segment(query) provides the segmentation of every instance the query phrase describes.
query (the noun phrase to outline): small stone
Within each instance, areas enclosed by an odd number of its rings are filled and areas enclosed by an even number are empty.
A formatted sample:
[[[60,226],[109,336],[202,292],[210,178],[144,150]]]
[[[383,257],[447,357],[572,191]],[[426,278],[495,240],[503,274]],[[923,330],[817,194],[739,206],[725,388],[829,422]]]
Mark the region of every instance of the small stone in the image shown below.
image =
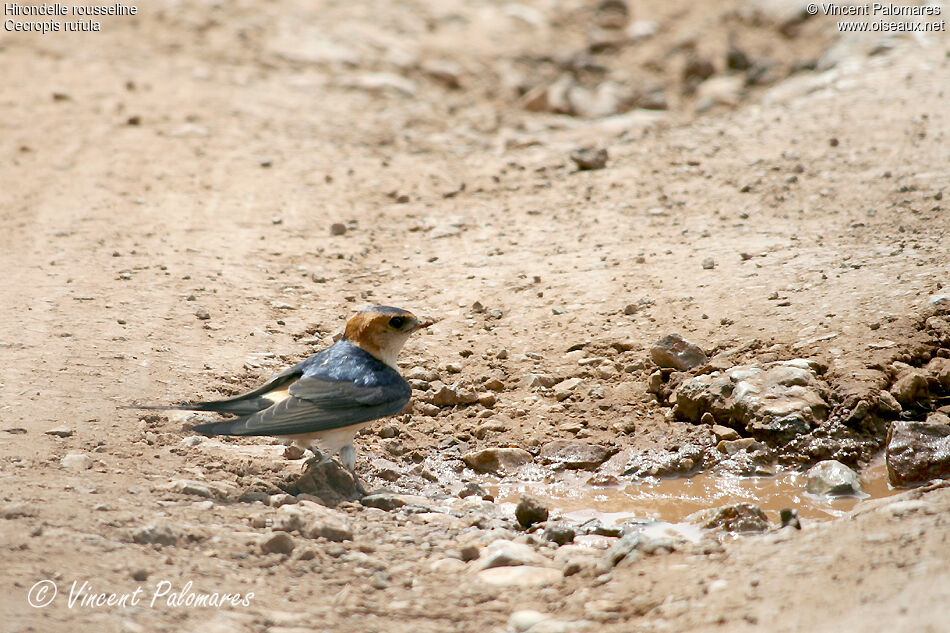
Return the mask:
[[[927,364],[926,369],[935,380],[946,390],[950,390],[950,358],[935,357]]]
[[[393,482],[397,481],[402,478],[403,474],[402,469],[395,462],[382,458],[376,458],[372,460],[372,466],[378,477],[386,481]]]
[[[826,460],[818,463],[808,470],[806,475],[807,479],[806,490],[811,494],[833,496],[855,495],[861,493],[861,485],[859,476],[854,470],[836,460]]]
[[[139,529],[132,534],[133,543],[142,544],[156,544],[162,546],[173,546],[178,543],[179,537],[175,530],[168,525],[162,522],[157,522]]]
[[[72,428],[65,426],[61,426],[45,431],[45,434],[63,438],[72,436],[74,432]]]
[[[305,453],[304,449],[294,444],[290,444],[285,447],[282,455],[284,459],[291,460],[297,460],[302,458]]]
[[[900,374],[900,376],[891,388],[890,391],[896,400],[902,405],[906,406],[911,405],[915,402],[928,396],[928,387],[927,374],[921,370],[913,369],[908,369]]]
[[[130,574],[133,580],[140,582],[146,581],[150,574],[149,570],[139,568],[134,570]]]
[[[708,270],[714,269],[716,265],[716,261],[712,258],[705,258],[702,262],[702,268]]]
[[[742,451],[754,451],[763,448],[763,445],[753,438],[742,438],[734,440],[725,440],[718,442],[716,447],[718,451],[730,455],[734,455]]]
[[[560,546],[573,542],[576,535],[574,528],[565,523],[555,522],[547,525],[543,532],[543,536],[548,540],[555,543]]]
[[[477,560],[480,556],[481,550],[476,544],[468,544],[463,546],[458,550],[462,561],[467,562]]]
[[[347,228],[345,224],[341,223],[332,223],[330,229],[330,234],[333,236],[341,236],[346,234]]]
[[[758,506],[750,503],[740,503],[738,504],[702,510],[686,517],[686,521],[698,524],[705,529],[717,529],[732,532],[761,532],[768,529],[769,523],[767,516]]]
[[[486,569],[478,572],[478,579],[486,584],[494,586],[517,586],[521,587],[544,586],[559,582],[563,576],[560,570],[546,567],[524,566],[516,567],[501,567]]]
[[[651,349],[651,358],[659,367],[672,368],[681,371],[687,371],[695,367],[703,365],[708,361],[706,354],[696,345],[684,339],[679,335],[674,333],[661,338]]]
[[[888,434],[886,450],[886,462],[890,483],[895,486],[907,486],[928,481],[935,478],[945,478],[950,476],[950,426],[940,423],[895,421],[891,424]]]
[[[313,272],[311,275],[311,280],[315,283],[326,283],[327,279],[325,275],[321,273],[317,272]]]
[[[211,498],[215,496],[210,487],[200,482],[183,480],[174,480],[168,484],[168,489],[174,492],[181,494],[196,496],[204,498]]]
[[[520,610],[511,614],[508,621],[508,627],[515,633],[526,633],[536,625],[551,618],[547,615],[534,610]]]
[[[296,531],[305,538],[313,539],[321,537],[331,541],[339,542],[353,539],[353,531],[346,515],[342,513],[309,501],[300,501],[296,504],[280,506],[272,526],[274,531],[292,532]]]
[[[60,460],[61,465],[67,469],[77,471],[88,470],[92,468],[94,464],[93,459],[87,454],[79,452],[70,452]]]
[[[926,424],[937,424],[950,425],[950,415],[939,411],[936,411],[929,414],[926,420]]]
[[[717,442],[726,441],[732,441],[740,439],[739,433],[735,430],[731,428],[715,424],[711,427]],[[704,416],[709,414],[707,412]]]
[[[548,566],[548,560],[529,545],[503,539],[497,539],[484,548],[476,567],[483,570],[496,567],[517,566]]]
[[[429,501],[424,497],[413,495],[406,495],[387,492],[381,492],[361,497],[360,502],[363,506],[376,508],[387,511],[392,511],[405,506],[414,506],[427,507]]]
[[[550,388],[557,384],[557,379],[553,376],[547,374],[529,373],[524,376],[521,383],[530,388],[537,388],[541,387],[546,388]]]
[[[286,532],[276,532],[260,543],[261,551],[266,554],[275,553],[289,555],[293,550],[295,546],[294,540],[292,536]]]
[[[462,457],[463,462],[472,469],[479,472],[499,474],[512,471],[523,465],[532,461],[532,455],[523,449],[515,448],[489,448],[467,453]]]
[[[555,386],[554,391],[555,398],[560,402],[569,398],[574,394],[576,390],[584,381],[579,378],[569,378],[569,379],[562,381]]]
[[[38,515],[38,508],[31,504],[20,502],[6,504],[0,508],[0,518],[7,519],[13,519],[23,517],[34,517]]]
[[[547,520],[549,515],[549,511],[546,505],[535,497],[527,496],[522,496],[516,508],[515,513],[516,518],[522,527],[526,529],[537,523],[543,522]]]
[[[574,150],[571,154],[570,157],[580,170],[597,170],[605,167],[608,159],[608,153],[605,148],[591,147],[585,147]]]
[[[607,450],[602,446],[588,443],[578,440],[554,440],[543,445],[540,452],[541,459],[547,463],[554,464],[555,468],[576,469],[591,469],[595,468],[605,461],[609,456]]]
[[[205,307],[200,307],[196,309],[194,314],[198,320],[209,320],[211,317],[210,313]]]
[[[797,510],[793,509],[785,508],[780,511],[781,527],[792,527],[799,530],[802,529]]]
[[[878,398],[878,405],[883,412],[895,414],[900,414],[902,410],[902,407],[895,397],[889,391],[880,391]]]
[[[426,399],[429,404],[440,407],[447,407],[474,403],[478,401],[478,396],[471,384],[468,380],[463,379],[450,386],[442,384],[440,381],[434,381],[431,385],[431,393],[427,393]]]
[[[461,498],[465,498],[471,496],[476,496],[484,499],[491,496],[478,484],[474,482],[467,482],[459,492],[458,495]]]

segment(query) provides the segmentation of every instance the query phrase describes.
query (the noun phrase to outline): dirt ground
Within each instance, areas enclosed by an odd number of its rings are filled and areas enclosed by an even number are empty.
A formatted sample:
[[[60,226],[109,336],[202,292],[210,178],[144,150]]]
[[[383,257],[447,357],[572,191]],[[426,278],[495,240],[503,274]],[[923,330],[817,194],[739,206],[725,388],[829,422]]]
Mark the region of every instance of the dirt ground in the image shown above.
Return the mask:
[[[680,419],[650,390],[652,344],[673,331],[735,364],[806,358],[819,363],[841,417],[866,387],[868,370],[893,379],[894,361],[919,366],[950,349],[933,308],[950,283],[947,195],[950,191],[950,40],[944,32],[882,37],[839,35],[831,17],[808,18],[768,1],[631,3],[627,43],[612,41],[610,4],[570,1],[361,3],[238,2],[150,2],[134,16],[100,17],[101,33],[0,33],[0,264],[5,273],[0,304],[0,611],[4,631],[206,631],[234,633],[325,631],[946,631],[950,625],[949,489],[937,483],[859,504],[843,517],[749,536],[708,534],[669,553],[635,556],[531,585],[488,583],[464,553],[497,537],[527,543],[556,567],[559,549],[516,524],[512,505],[458,497],[464,485],[489,487],[499,480],[464,467],[461,455],[492,447],[523,448],[535,457],[550,440],[585,440],[613,457],[589,474],[602,484],[713,469],[710,429]],[[373,303],[397,306],[440,319],[402,351],[400,367],[417,389],[412,408],[357,437],[358,471],[367,488],[414,496],[419,505],[389,511],[302,485],[305,464],[269,439],[194,439],[187,427],[202,416],[121,409],[131,403],[172,403],[238,393],[329,344],[352,313]],[[831,456],[861,468],[884,447],[887,420],[856,430],[842,424],[791,449],[767,452],[757,474],[802,467]],[[280,504],[309,493],[343,515],[352,539],[293,536],[291,553],[264,553]],[[173,592],[240,593],[248,603],[203,608],[150,599],[164,580]],[[88,593],[144,593],[137,605],[68,605],[69,588],[87,581]],[[431,404],[435,381],[473,389],[479,400],[454,406]],[[579,171],[570,154],[585,145],[608,149],[606,168]],[[552,481],[564,475],[538,459],[506,480]],[[30,605],[42,580],[51,580],[59,594],[45,609]],[[593,559],[620,539],[602,534],[584,541]],[[532,375],[580,385],[563,398]],[[914,420],[947,403],[945,397],[906,411]]]

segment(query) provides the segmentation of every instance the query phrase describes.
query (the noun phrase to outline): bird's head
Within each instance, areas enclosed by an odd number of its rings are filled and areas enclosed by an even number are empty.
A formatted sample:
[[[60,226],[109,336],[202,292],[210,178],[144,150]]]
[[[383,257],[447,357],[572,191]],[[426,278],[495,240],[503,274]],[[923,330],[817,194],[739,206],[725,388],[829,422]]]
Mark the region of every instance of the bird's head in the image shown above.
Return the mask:
[[[433,324],[432,319],[422,319],[403,309],[385,306],[374,306],[361,311],[348,320],[346,325],[343,338],[353,344],[361,348],[395,369],[397,356],[403,345],[412,333]]]

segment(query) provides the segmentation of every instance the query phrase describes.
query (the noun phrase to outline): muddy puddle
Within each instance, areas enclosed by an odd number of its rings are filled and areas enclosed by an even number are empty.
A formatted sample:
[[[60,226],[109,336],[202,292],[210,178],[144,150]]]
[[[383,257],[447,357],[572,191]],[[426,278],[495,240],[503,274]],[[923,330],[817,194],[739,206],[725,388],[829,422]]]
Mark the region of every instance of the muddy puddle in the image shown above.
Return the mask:
[[[763,509],[772,521],[777,522],[781,508],[795,508],[803,519],[831,519],[849,512],[858,503],[866,499],[890,496],[902,490],[889,487],[884,459],[880,457],[861,472],[863,496],[830,498],[811,495],[805,491],[805,473],[788,472],[769,477],[743,477],[725,474],[700,473],[690,477],[647,481],[612,487],[596,487],[585,484],[588,475],[566,474],[554,481],[534,482],[500,482],[486,486],[499,501],[516,503],[522,495],[529,494],[546,501],[550,507],[569,519],[580,521],[596,518],[602,522],[617,523],[633,519],[678,523],[695,511],[743,502],[754,503]]]

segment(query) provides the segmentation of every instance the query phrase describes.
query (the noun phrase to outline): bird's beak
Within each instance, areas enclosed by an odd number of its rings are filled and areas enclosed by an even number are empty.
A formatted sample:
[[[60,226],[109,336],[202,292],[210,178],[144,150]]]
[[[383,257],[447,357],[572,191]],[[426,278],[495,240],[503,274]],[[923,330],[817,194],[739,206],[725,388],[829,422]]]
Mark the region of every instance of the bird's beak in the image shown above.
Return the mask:
[[[433,318],[427,317],[420,317],[418,323],[413,331],[420,330],[428,327],[434,324],[437,321]]]

